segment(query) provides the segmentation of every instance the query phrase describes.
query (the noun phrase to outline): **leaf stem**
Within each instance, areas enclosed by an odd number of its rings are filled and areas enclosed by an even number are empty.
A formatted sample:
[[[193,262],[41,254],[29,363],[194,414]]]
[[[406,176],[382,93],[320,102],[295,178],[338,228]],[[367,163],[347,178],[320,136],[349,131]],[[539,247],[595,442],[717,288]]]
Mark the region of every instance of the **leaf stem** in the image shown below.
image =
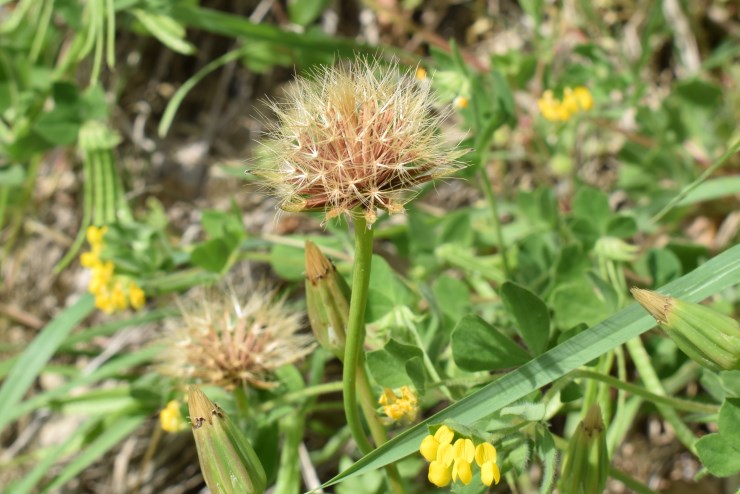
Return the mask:
[[[652,392],[640,386],[621,381],[611,376],[605,375],[601,373],[585,369],[573,370],[573,377],[589,379],[604,383],[616,389],[627,392],[645,399],[653,403],[672,407],[681,410],[689,412],[714,414],[719,412],[719,408],[715,405],[702,403],[666,396]]]

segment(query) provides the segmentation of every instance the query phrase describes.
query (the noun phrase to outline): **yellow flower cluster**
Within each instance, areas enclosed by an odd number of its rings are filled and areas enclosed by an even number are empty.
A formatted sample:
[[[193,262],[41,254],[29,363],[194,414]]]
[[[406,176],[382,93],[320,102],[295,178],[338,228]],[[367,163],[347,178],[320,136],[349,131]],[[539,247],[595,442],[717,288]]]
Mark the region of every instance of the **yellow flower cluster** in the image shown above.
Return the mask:
[[[415,393],[407,386],[402,386],[400,390],[401,395],[399,396],[389,388],[385,388],[382,395],[380,396],[379,403],[383,406],[383,410],[386,415],[395,422],[401,420],[412,422],[416,420],[418,413],[418,402]]]
[[[544,118],[550,121],[557,122],[564,122],[570,119],[573,115],[590,110],[593,105],[593,98],[588,88],[581,86],[574,88],[566,87],[563,92],[563,99],[559,100],[555,97],[552,90],[546,90],[538,101],[538,106]]]
[[[472,480],[473,475],[471,466],[474,460],[480,469],[481,481],[487,486],[500,481],[500,471],[496,461],[496,449],[491,443],[481,443],[476,446],[470,438],[459,438],[453,443],[455,432],[443,424],[434,435],[427,435],[421,443],[419,451],[426,460],[430,462],[428,474],[429,481],[438,487],[444,487],[458,479],[467,486]]]
[[[104,261],[100,258],[104,245],[104,237],[107,230],[106,226],[100,227],[90,226],[87,231],[87,240],[91,247],[90,251],[83,253],[80,257],[80,261],[83,266],[92,270],[91,278],[87,288],[95,297],[95,303],[97,308],[107,313],[112,313],[118,310],[124,310],[130,306],[135,309],[143,307],[145,303],[145,294],[135,281],[123,276],[115,276],[114,271],[114,264],[110,261]]]
[[[180,413],[180,403],[176,400],[172,400],[167,405],[160,413],[160,424],[163,431],[170,432],[178,432],[185,429],[188,425]]]

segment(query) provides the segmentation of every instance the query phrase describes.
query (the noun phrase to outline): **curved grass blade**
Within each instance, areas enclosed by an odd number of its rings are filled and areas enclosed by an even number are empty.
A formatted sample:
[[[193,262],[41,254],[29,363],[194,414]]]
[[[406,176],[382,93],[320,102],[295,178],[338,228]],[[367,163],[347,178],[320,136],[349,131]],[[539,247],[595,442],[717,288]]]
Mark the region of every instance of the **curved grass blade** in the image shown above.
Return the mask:
[[[68,335],[94,308],[94,298],[87,292],[73,305],[65,310],[53,319],[29,345],[14,366],[0,388],[0,432],[12,419],[8,418],[13,410],[17,409],[17,403],[25,394],[40,372]]]
[[[418,450],[420,442],[428,432],[427,426],[451,419],[463,425],[472,424],[533,391],[555,380],[655,326],[655,322],[638,304],[633,304],[600,323],[584,331],[472,394],[404,432],[370,453],[323,485],[327,487],[347,479],[382,467],[398,460]],[[740,246],[735,246],[710,260],[695,270],[661,288],[660,292],[696,302],[740,282]]]

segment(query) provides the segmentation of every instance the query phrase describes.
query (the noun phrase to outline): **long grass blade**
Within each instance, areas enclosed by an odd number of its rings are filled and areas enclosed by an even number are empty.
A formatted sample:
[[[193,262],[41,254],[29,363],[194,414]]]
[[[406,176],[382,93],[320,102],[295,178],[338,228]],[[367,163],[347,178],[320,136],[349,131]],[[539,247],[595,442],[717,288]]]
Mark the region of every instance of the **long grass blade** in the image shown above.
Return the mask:
[[[8,418],[19,402],[35,380],[40,372],[68,335],[94,308],[94,300],[92,296],[86,293],[74,304],[54,318],[29,345],[14,366],[0,388],[0,432],[12,419]]]

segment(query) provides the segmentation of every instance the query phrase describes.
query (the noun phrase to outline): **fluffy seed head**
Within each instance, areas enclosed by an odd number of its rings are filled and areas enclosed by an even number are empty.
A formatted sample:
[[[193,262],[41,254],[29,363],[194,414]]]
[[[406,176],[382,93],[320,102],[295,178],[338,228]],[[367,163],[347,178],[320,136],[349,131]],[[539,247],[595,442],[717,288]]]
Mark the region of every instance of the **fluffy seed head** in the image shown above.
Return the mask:
[[[328,219],[360,208],[370,225],[375,221],[378,208],[393,213],[403,212],[403,206],[410,198],[408,193],[414,186],[451,173],[462,166],[456,160],[462,153],[448,147],[438,132],[439,125],[446,115],[432,114],[434,100],[428,85],[420,84],[412,72],[403,71],[397,65],[385,66],[376,61],[357,61],[318,70],[309,78],[299,78],[290,86],[285,103],[271,103],[276,118],[265,144],[271,156],[257,172],[280,200],[280,207],[287,211],[324,211]]]
[[[182,322],[168,339],[167,350],[163,356],[162,371],[167,374],[231,389],[237,386],[249,386],[255,388],[270,388],[273,384],[271,377],[275,369],[301,359],[314,348],[312,335],[298,333],[302,326],[302,314],[291,310],[275,292],[262,287],[251,289],[246,297],[238,297],[234,291],[217,290],[205,291],[197,297],[198,302],[189,307],[182,303]]]

